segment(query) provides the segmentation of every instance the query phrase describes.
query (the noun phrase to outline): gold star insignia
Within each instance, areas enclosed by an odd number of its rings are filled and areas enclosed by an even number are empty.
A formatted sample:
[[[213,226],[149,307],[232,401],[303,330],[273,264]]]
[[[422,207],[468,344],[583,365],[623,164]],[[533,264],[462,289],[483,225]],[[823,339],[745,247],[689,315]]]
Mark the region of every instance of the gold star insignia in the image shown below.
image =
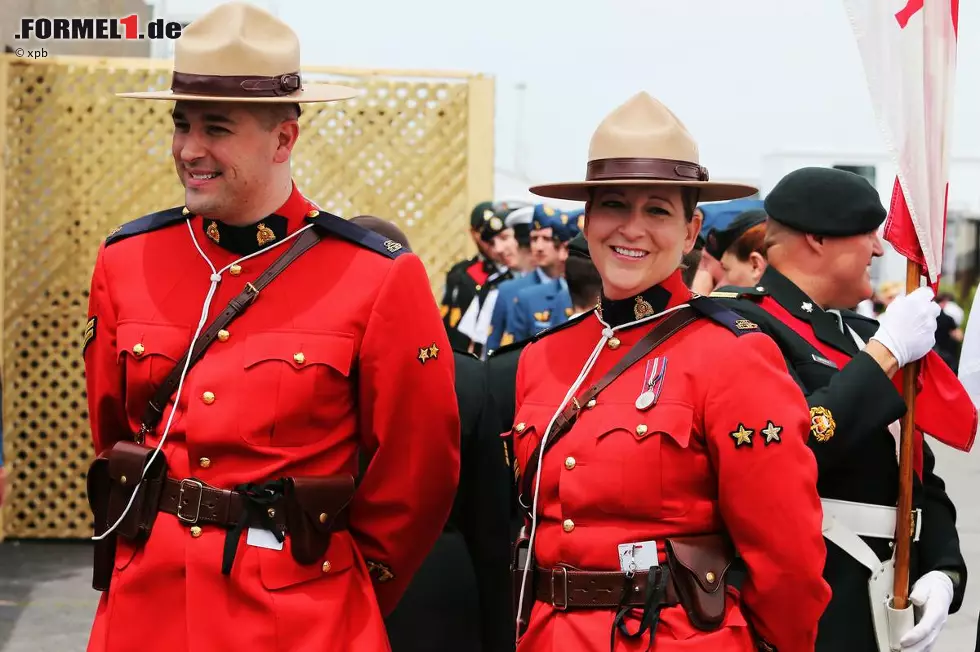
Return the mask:
[[[430,359],[434,359],[438,358],[438,353],[439,355],[440,350],[434,342],[429,348],[429,355]]]
[[[831,439],[835,433],[836,424],[830,410],[821,406],[815,406],[810,409],[811,424],[810,422],[810,434],[819,442],[825,442]]]
[[[418,360],[424,365],[427,360],[429,359],[430,355],[430,351],[428,347],[420,347],[418,354]]]
[[[755,431],[751,429],[746,429],[743,424],[739,423],[738,429],[728,434],[735,440],[735,448],[744,445],[752,446],[751,436]]]
[[[783,428],[780,426],[776,426],[771,420],[767,422],[767,427],[760,432],[766,436],[765,443],[767,445],[772,442],[781,442],[780,432]]]

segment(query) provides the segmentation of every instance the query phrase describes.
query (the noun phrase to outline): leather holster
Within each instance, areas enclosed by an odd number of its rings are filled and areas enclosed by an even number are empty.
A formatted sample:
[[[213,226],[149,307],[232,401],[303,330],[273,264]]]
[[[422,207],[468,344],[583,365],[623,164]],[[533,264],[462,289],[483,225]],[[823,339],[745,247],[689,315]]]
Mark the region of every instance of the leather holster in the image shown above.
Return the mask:
[[[355,481],[351,474],[337,474],[332,476],[291,478],[287,484],[284,497],[284,506],[287,531],[292,540],[291,545],[292,554],[297,563],[305,565],[318,563],[328,548],[334,531],[346,527],[348,506],[354,495]]]
[[[153,449],[127,441],[121,441],[116,443],[108,454],[108,471],[110,486],[107,515],[108,525],[113,524],[123,513],[138,485],[139,489],[130,509],[115,531],[121,536],[135,542],[143,542],[149,535],[158,512],[161,494],[167,477],[167,461],[162,451],[158,452],[150,469],[143,473],[153,454]]]
[[[522,535],[513,543],[511,564],[513,613],[516,618],[518,637],[522,636],[528,628],[531,613],[535,600],[535,592],[536,566],[530,548],[530,538]],[[525,587],[523,593],[523,607],[518,615],[518,610],[521,605],[521,588],[525,565],[529,556],[532,557]]]
[[[103,452],[90,465],[87,475],[87,497],[93,516],[93,525],[95,537],[102,535],[109,528],[108,511],[110,489],[109,464],[107,452]],[[100,591],[108,591],[114,564],[116,545],[116,534],[114,533],[103,539],[94,542],[93,575],[93,589]]]
[[[667,561],[679,599],[693,626],[702,631],[712,631],[718,629],[724,620],[726,596],[726,576],[734,558],[734,549],[729,539],[721,535],[699,535],[665,539]]]

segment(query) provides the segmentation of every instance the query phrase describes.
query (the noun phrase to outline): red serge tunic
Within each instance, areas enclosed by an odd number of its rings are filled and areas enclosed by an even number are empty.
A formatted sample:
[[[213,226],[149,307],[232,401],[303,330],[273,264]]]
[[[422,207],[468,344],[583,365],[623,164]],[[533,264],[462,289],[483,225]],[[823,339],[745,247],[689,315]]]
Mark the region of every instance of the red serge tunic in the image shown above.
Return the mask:
[[[678,650],[742,651],[757,650],[756,636],[783,652],[813,651],[819,618],[829,600],[830,590],[821,577],[825,555],[815,461],[805,443],[809,430],[808,408],[802,393],[789,375],[777,346],[765,335],[753,331],[742,336],[705,317],[691,324],[626,371],[600,393],[593,408],[584,407],[571,430],[546,453],[542,463],[535,543],[536,565],[546,568],[564,565],[582,570],[619,571],[618,544],[656,540],[661,549],[664,537],[728,532],[749,572],[740,593],[729,586],[723,627],[710,633],[694,629],[681,605],[662,609],[653,649],[662,652]],[[603,337],[598,310],[552,332],[524,349],[518,371],[514,438],[517,458],[522,470],[591,353]],[[537,601],[518,652],[609,649],[615,609],[558,609]],[[661,319],[630,326],[638,299],[603,303],[602,317],[612,326],[625,325],[603,348],[577,395],[599,379]],[[640,296],[658,312],[680,305],[692,297],[677,273]],[[646,385],[647,362],[655,357],[667,363],[659,399],[645,412],[635,406]],[[647,650],[649,636],[631,640],[617,634],[615,650]],[[635,609],[628,630],[636,632],[640,611]]]
[[[173,409],[177,410],[163,449],[174,479],[194,478],[226,490],[242,483],[347,472],[357,476],[359,450],[373,457],[350,507],[349,530],[335,532],[323,558],[309,567],[294,562],[287,533],[284,550],[264,549],[240,539],[230,575],[221,574],[225,530],[209,524],[191,529],[166,512],[158,514],[148,542],[139,548],[120,538],[110,590],[101,597],[89,645],[92,652],[257,650],[297,652],[335,650],[374,652],[389,649],[382,616],[390,611],[441,531],[451,507],[458,477],[459,420],[455,398],[453,359],[423,265],[415,255],[387,251],[375,234],[321,213],[335,228],[273,281],[188,372],[176,409],[172,400],[146,446],[157,446]],[[260,253],[221,274],[207,323],[293,243],[269,248],[304,225],[313,207],[296,189],[283,207],[258,226],[234,228],[189,214],[190,230],[179,208],[124,227],[99,250],[92,283],[89,334],[84,352],[92,433],[97,452],[137,432],[147,399],[191,344],[210,284],[211,270],[194,245],[194,238],[219,271],[243,257],[249,244]]]

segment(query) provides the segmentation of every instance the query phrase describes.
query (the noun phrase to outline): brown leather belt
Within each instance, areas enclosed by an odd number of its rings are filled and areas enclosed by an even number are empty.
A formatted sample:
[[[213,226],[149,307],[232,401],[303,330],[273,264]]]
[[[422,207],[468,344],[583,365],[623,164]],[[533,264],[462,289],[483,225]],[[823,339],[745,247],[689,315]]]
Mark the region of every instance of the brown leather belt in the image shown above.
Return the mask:
[[[537,568],[536,575],[535,597],[537,601],[544,602],[559,610],[571,608],[616,608],[622,605],[627,606],[644,607],[649,574],[645,571],[635,573],[630,583],[623,572],[573,570],[563,567],[554,568]],[[667,582],[666,597],[662,604],[669,607],[679,603],[673,580]],[[628,591],[629,595],[624,598],[624,591]]]
[[[174,515],[183,523],[189,526],[197,524],[212,524],[227,528],[233,528],[237,526],[244,510],[247,499],[240,492],[212,487],[194,479],[177,480],[172,478],[167,478],[161,493],[159,511]],[[285,519],[285,509],[281,509],[281,500],[275,504],[266,508],[270,516],[283,532],[287,531]],[[333,529],[347,529],[347,509],[337,514]],[[257,516],[252,516],[249,526],[265,526]]]

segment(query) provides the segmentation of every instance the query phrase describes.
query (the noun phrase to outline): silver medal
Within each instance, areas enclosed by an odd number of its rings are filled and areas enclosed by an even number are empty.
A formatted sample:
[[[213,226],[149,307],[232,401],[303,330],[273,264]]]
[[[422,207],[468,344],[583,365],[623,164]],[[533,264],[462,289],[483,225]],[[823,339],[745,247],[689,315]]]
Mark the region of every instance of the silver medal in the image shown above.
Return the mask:
[[[655,395],[653,391],[647,390],[640,394],[637,399],[635,405],[638,410],[645,410],[651,407],[655,401]]]

